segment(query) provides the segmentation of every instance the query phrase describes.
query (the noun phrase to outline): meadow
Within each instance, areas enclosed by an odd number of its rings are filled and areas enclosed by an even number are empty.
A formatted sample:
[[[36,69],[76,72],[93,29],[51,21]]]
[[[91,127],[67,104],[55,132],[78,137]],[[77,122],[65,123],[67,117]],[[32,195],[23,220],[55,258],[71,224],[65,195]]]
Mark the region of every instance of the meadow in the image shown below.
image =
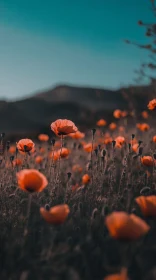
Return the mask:
[[[137,122],[136,117],[132,112],[117,110],[113,111],[114,121],[110,124],[105,119],[96,120],[94,129],[81,132],[71,120],[57,120],[52,122],[51,127],[52,135],[39,134],[38,139],[17,139],[17,143],[11,143],[5,140],[5,133],[0,134],[0,150],[1,154],[0,163],[0,280],[6,280],[88,280],[114,280],[118,279],[125,280],[156,280],[156,225],[155,221],[156,213],[156,139],[155,127],[153,123],[155,116],[156,100],[152,100],[148,105],[147,110],[141,113],[141,122]]]

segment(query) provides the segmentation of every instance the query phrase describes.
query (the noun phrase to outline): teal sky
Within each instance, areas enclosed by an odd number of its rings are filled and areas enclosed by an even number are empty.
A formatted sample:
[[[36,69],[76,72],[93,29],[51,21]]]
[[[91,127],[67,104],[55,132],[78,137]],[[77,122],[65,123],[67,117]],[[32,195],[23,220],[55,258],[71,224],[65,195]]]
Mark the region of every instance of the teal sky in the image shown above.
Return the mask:
[[[140,18],[146,22],[150,22],[152,18],[152,14],[149,0],[48,0],[0,0],[0,98],[20,98],[42,89],[53,87],[58,84],[68,83],[77,85],[103,87],[104,88],[116,88],[122,85],[132,84],[135,76],[134,69],[138,68],[141,62],[146,60],[146,52],[125,44],[122,39],[130,39],[142,43],[146,40],[144,34],[145,30],[137,25],[137,22]]]

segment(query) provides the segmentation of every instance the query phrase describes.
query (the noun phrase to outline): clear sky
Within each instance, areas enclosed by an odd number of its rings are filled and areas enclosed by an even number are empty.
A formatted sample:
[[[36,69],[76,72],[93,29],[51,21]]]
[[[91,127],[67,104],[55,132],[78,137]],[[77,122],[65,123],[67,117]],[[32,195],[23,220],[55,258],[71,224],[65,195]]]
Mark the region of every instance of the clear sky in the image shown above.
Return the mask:
[[[132,84],[135,76],[134,71],[146,57],[146,53],[132,46],[126,45],[122,39],[131,39],[134,41],[144,42],[144,29],[137,25],[139,18],[149,23],[152,16],[149,0],[0,0],[0,98],[20,98],[42,89],[53,87],[57,84],[68,83],[77,85],[103,87],[104,88],[116,88],[122,85]]]

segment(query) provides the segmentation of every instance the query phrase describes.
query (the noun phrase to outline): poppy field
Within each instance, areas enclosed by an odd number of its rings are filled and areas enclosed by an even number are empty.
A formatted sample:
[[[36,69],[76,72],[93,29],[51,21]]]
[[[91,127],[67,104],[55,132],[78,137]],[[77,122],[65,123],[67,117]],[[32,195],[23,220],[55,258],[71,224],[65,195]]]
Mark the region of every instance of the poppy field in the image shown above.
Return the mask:
[[[51,133],[47,134],[39,134],[37,139],[17,139],[16,144],[5,140],[5,134],[1,133],[0,140],[0,279],[15,280],[84,280],[152,280],[156,279],[156,166],[156,133],[154,123],[156,103],[156,98],[147,103],[147,110],[141,113],[139,121],[134,113],[129,111],[122,111],[118,109],[112,112],[114,121],[110,123],[106,119],[95,120],[95,126],[92,130],[81,131],[73,121],[64,119],[53,120],[49,125]]]

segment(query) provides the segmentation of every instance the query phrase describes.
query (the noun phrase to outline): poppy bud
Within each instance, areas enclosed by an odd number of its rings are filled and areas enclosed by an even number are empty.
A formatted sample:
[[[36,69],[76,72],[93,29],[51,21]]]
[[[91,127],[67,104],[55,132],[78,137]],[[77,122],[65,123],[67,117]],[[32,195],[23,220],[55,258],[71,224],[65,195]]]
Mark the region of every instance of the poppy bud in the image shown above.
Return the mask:
[[[143,149],[143,147],[140,147],[139,150],[138,154],[141,155],[142,155]]]
[[[73,145],[73,149],[76,149],[77,143],[74,142]]]
[[[141,189],[140,194],[143,195],[147,195],[150,191],[151,189],[149,187],[145,187]]]
[[[132,214],[136,214],[136,209],[134,207],[131,212]]]
[[[7,150],[9,150],[10,146],[10,141],[7,141],[6,146]]]
[[[98,149],[96,149],[94,150],[96,157],[98,154]]]
[[[83,205],[80,201],[78,205],[79,209],[82,209]]]
[[[14,158],[14,156],[10,156],[10,161],[13,162]]]
[[[48,212],[50,208],[49,204],[48,203],[47,205],[46,203],[45,208]]]
[[[3,133],[0,134],[1,141],[3,138],[4,140],[5,135],[4,131]]]
[[[143,143],[140,139],[138,142],[139,146]]]
[[[113,149],[115,147],[116,143],[116,141],[114,139],[112,142]]]
[[[98,145],[98,149],[100,150],[101,149],[101,145]]]
[[[134,155],[133,158],[133,159],[137,159],[138,157],[138,155]]]
[[[55,139],[51,139],[51,143],[54,147],[56,140]]]
[[[105,157],[106,154],[106,150],[103,149],[101,152],[101,156],[104,157]]]
[[[78,146],[79,151],[82,147],[82,145],[80,143]]]
[[[95,135],[96,131],[96,129],[94,128],[92,129],[91,130],[93,134],[93,137]]]
[[[91,219],[95,219],[98,212],[98,209],[96,207],[92,212]]]
[[[71,172],[69,172],[67,173],[68,181],[71,177]]]
[[[135,134],[133,134],[131,135],[132,141],[135,137]]]
[[[89,170],[90,170],[92,166],[91,162],[88,162],[86,165],[86,169]]]

